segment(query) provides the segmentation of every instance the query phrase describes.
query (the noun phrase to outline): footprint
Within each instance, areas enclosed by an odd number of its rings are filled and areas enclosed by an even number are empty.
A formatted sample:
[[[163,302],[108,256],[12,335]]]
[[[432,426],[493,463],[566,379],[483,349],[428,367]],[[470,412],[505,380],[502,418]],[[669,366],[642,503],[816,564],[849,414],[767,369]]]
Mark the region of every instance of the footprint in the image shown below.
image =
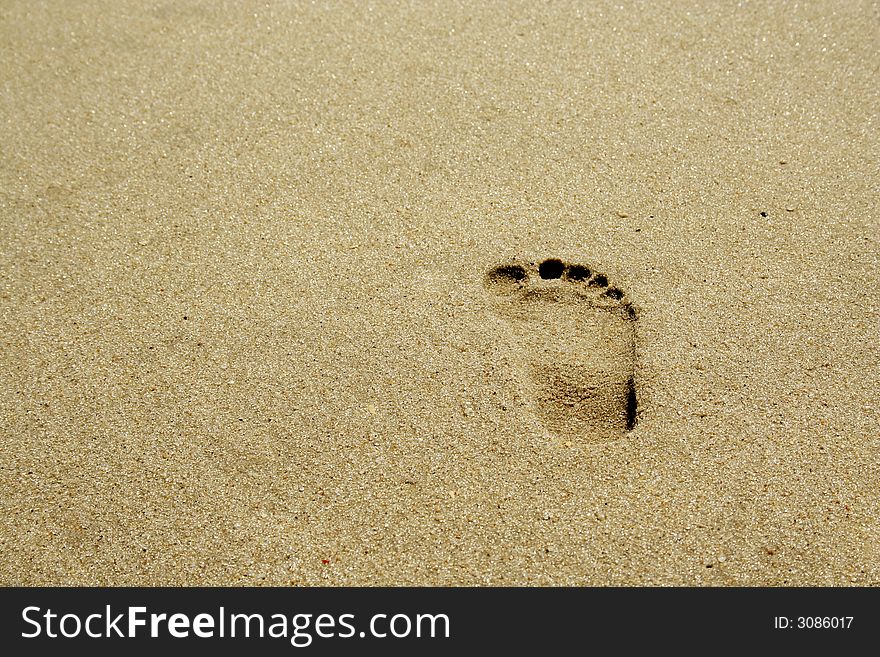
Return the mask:
[[[507,321],[527,372],[535,410],[545,427],[559,437],[590,442],[601,442],[619,438],[635,426],[637,407],[635,380],[635,310],[624,292],[611,284],[606,276],[585,265],[568,263],[558,259],[547,259],[539,263],[514,261],[495,266],[486,273],[483,284],[492,299],[494,311]]]

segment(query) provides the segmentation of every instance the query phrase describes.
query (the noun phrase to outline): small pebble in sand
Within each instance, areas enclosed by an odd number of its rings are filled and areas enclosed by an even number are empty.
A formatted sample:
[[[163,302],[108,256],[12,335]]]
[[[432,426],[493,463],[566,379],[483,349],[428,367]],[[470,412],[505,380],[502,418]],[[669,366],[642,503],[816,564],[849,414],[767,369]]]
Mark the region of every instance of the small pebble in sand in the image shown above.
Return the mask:
[[[784,209],[788,212],[794,212],[795,210],[795,208],[791,206],[788,206]]]
[[[779,162],[779,164],[783,165],[787,164],[787,160],[783,159],[780,159]]]
[[[626,218],[630,215],[626,212],[622,211],[617,211],[617,213],[616,213],[619,218]]]

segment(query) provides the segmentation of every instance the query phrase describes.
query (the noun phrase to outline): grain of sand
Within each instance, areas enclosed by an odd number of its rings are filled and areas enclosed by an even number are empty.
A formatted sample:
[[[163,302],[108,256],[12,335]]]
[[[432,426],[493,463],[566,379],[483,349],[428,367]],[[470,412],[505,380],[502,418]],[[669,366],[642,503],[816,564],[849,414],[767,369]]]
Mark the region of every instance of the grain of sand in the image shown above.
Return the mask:
[[[868,585],[880,583],[880,366],[878,362],[878,88],[880,20],[875,2],[522,3],[34,2],[5,2],[0,10],[0,266],[0,411],[0,581],[4,584],[483,584]],[[489,311],[481,280],[488,268],[508,257],[560,257],[601,267],[637,304],[638,424],[623,437],[596,443],[554,437],[535,416],[509,323]]]

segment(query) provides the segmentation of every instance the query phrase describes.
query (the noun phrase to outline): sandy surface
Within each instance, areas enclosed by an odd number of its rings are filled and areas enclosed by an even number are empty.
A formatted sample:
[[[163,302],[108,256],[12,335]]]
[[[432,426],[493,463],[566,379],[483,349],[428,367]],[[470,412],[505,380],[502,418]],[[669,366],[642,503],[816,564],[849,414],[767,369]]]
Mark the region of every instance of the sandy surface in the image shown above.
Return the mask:
[[[577,4],[383,4],[71,2],[44,4],[26,0],[0,8],[0,414],[0,584],[856,584],[880,584],[880,366],[878,362],[878,88],[880,13],[873,2]],[[600,267],[637,306],[636,341],[639,414],[635,429],[611,440],[569,440],[547,432],[533,409],[534,384],[521,365],[522,334],[491,309],[483,277],[500,260],[552,256]],[[552,349],[558,336],[537,318],[534,341]]]

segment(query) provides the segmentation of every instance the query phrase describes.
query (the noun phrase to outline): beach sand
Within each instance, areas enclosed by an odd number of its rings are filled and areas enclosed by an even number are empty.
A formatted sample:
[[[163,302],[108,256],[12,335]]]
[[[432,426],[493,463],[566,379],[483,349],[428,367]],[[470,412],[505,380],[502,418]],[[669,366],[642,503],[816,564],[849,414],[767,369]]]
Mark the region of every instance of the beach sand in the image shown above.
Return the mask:
[[[878,141],[880,12],[875,2],[745,3],[474,3],[28,2],[3,3],[0,114],[0,413],[0,583],[7,585],[880,585],[880,368],[878,361]],[[563,354],[590,357],[630,339],[590,302],[570,314],[549,291],[546,312],[500,312],[486,276],[501,262],[540,263],[550,257],[598,270],[625,294],[634,345],[619,348],[607,368],[632,369],[638,408],[633,428],[621,431],[619,389],[596,384],[616,413],[607,433],[593,433],[593,408],[554,423],[541,414],[541,375]]]

